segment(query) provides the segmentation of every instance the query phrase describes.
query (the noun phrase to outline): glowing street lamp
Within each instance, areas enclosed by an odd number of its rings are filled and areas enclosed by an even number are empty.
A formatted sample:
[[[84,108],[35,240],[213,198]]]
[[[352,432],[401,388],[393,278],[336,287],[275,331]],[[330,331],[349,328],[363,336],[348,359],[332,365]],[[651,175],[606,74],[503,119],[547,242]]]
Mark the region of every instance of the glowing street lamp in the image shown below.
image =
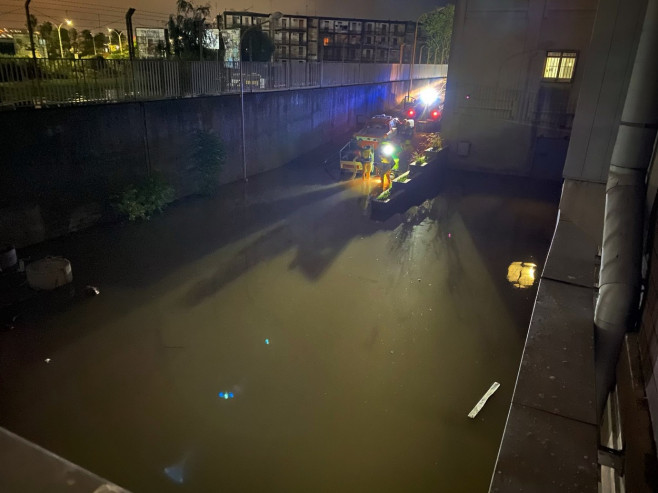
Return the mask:
[[[111,33],[114,32],[117,34],[118,38],[118,42],[119,46],[120,54],[123,54],[121,39],[121,32],[114,29],[108,28],[109,35],[110,41],[110,45],[111,43]]]
[[[69,25],[67,26],[72,26],[73,24],[72,20],[65,19],[65,22],[60,23],[57,27],[59,40],[60,50],[60,58],[63,58],[63,49],[61,35],[61,26],[65,24]]]
[[[421,14],[418,18],[415,23],[414,39],[412,52],[412,56],[410,70],[408,91],[407,96],[407,100],[409,100],[409,97],[412,90],[413,80],[413,73],[415,62],[416,49],[418,34],[418,30],[420,19],[427,14]],[[439,11],[444,9],[447,7],[442,7]],[[421,56],[422,54],[422,47],[421,49]],[[420,56],[419,58],[419,64],[420,62]]]

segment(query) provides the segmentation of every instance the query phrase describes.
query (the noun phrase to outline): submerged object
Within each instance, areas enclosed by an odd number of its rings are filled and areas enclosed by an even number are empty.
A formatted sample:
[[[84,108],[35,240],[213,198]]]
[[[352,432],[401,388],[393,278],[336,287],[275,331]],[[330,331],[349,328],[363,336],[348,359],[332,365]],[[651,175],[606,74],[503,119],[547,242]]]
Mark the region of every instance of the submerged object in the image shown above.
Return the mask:
[[[28,284],[32,289],[41,290],[52,290],[58,287],[68,284],[72,282],[72,270],[70,261],[61,257],[47,257],[31,263],[26,266],[26,273]]]
[[[91,296],[95,296],[99,294],[100,294],[100,292],[98,288],[90,285],[88,285],[85,287],[85,291],[86,295]]]

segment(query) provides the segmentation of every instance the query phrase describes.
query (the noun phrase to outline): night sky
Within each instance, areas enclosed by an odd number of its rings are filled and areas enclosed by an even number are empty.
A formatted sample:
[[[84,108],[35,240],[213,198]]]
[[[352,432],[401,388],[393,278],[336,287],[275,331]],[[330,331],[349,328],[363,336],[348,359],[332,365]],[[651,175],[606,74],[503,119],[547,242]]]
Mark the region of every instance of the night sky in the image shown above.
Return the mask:
[[[446,0],[414,0],[405,2],[400,0],[361,0],[353,2],[330,0],[209,0],[212,17],[226,10],[247,10],[266,13],[277,11],[287,14],[314,15],[344,17],[356,17],[389,20],[414,20],[422,13],[450,2]],[[78,29],[90,28],[95,31],[109,27],[121,27],[125,24],[123,17],[127,8],[132,7],[137,9],[132,22],[135,27],[162,27],[169,13],[175,12],[176,0],[31,0],[31,11],[38,19],[39,23],[48,20],[52,22],[62,22],[64,18],[71,18]],[[22,28],[25,24],[24,0],[0,0],[0,27],[9,27]]]

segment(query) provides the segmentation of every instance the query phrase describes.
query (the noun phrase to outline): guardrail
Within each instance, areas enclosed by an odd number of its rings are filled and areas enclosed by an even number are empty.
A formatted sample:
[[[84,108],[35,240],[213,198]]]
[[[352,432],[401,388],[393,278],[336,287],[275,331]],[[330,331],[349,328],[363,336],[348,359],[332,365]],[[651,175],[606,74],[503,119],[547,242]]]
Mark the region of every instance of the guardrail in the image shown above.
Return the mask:
[[[14,58],[0,60],[0,109],[11,109],[21,107],[39,108],[56,106],[190,97],[240,93],[240,69],[238,64],[234,67],[226,67],[223,62],[205,61],[135,60],[107,60],[103,59],[59,60]],[[410,71],[409,64],[387,64],[328,62],[243,62],[243,87],[245,92],[251,92],[326,87],[408,80]],[[447,77],[447,65],[414,65],[413,79]]]

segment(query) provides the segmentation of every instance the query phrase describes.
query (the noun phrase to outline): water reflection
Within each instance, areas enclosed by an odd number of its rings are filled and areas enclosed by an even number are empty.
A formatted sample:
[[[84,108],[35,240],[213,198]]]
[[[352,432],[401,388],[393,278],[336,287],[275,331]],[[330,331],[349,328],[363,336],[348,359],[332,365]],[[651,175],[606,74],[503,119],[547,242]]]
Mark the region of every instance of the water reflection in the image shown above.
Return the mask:
[[[167,477],[175,483],[180,484],[184,484],[185,474],[185,466],[188,458],[187,454],[186,456],[177,463],[176,463],[164,468],[164,472]]]
[[[518,262],[512,262],[508,268],[507,279],[515,288],[523,289],[531,287],[535,281],[536,264],[527,262]]]

